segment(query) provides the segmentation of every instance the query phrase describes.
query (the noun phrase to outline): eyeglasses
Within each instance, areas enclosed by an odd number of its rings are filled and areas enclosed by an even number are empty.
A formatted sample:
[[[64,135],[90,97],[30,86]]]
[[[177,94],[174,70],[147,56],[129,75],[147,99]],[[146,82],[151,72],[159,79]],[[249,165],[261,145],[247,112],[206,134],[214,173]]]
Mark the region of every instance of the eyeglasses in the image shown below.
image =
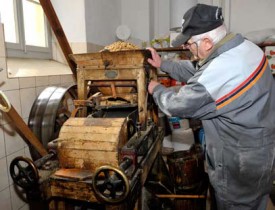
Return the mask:
[[[198,40],[191,43],[187,43],[183,45],[183,47],[188,49],[191,48],[192,45],[195,44],[198,46],[197,41],[198,43],[201,39]]]

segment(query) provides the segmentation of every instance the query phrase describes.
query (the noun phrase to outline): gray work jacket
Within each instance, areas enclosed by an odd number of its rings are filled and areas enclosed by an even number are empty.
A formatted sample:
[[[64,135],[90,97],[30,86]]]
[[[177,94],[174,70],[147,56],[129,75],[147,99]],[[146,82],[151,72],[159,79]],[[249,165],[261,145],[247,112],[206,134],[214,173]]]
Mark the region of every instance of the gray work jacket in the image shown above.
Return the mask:
[[[208,172],[211,183],[220,199],[240,203],[247,203],[256,199],[270,191],[273,181],[275,129],[275,83],[267,60],[262,50],[254,44],[238,34],[234,36],[221,45],[205,60],[200,62],[195,69],[190,61],[175,62],[171,61],[162,61],[161,70],[167,72],[172,78],[187,83],[177,91],[172,88],[166,88],[160,84],[154,88],[153,93],[154,100],[162,111],[168,115],[186,118],[196,118],[202,120],[205,133],[206,149],[206,157],[208,164]]]

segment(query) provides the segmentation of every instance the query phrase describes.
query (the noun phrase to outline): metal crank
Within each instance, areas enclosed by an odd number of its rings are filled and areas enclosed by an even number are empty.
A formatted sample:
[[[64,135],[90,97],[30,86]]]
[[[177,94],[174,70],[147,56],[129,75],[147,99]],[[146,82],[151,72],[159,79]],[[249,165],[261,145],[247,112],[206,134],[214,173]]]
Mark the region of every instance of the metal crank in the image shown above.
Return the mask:
[[[125,200],[129,193],[130,189],[129,181],[126,175],[123,171],[127,169],[132,163],[131,159],[126,159],[126,160],[121,163],[123,164],[120,164],[120,168],[118,168],[111,166],[102,166],[97,169],[94,174],[92,184],[93,182],[93,187],[94,191],[98,198],[107,203],[114,204],[119,203]]]
[[[49,153],[36,161],[35,162],[30,159],[26,157],[20,156],[12,160],[9,170],[10,170],[10,174],[15,184],[21,187],[26,190],[28,190],[32,188],[36,185],[38,184],[39,179],[39,175],[38,168],[39,168],[56,155],[53,151]]]

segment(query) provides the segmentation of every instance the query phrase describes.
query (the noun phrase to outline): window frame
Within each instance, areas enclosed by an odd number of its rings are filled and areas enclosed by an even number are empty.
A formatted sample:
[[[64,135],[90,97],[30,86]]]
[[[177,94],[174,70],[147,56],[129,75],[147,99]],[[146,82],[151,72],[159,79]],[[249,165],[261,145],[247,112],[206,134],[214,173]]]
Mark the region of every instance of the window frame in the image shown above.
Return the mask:
[[[17,27],[16,30],[16,35],[18,38],[18,43],[5,42],[6,44],[6,57],[29,58],[48,59],[52,59],[53,55],[52,54],[52,45],[51,41],[52,39],[51,30],[49,26],[49,24],[45,15],[44,13],[44,17],[45,29],[46,33],[45,35],[46,47],[42,47],[36,46],[26,45],[25,40],[24,24],[23,7],[23,0],[13,0],[14,4],[14,11],[13,9],[15,19],[15,23]],[[40,5],[41,4],[35,1],[29,0],[27,0],[32,2]]]

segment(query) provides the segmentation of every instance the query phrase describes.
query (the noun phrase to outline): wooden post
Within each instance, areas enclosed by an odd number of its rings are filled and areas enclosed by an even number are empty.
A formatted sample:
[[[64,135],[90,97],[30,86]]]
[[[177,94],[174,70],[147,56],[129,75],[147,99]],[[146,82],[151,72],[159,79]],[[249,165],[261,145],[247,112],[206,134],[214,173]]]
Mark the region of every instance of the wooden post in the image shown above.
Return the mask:
[[[145,70],[140,70],[138,73],[137,80],[137,84],[138,100],[138,104],[139,120],[142,126],[143,130],[146,130],[147,124],[147,99],[148,95],[147,91]]]
[[[76,67],[76,65],[69,57],[69,55],[72,54],[72,51],[65,34],[60,23],[58,18],[52,5],[50,0],[39,0],[42,7],[47,18],[56,37],[69,66],[71,69],[74,76],[75,81],[77,77]]]
[[[77,82],[78,98],[80,100],[86,100],[87,98],[87,82],[85,76],[85,69],[79,68],[78,71],[78,75],[79,77],[77,78]],[[86,117],[87,115],[87,107],[85,107],[83,106],[81,110],[79,112],[79,116],[82,117]]]

